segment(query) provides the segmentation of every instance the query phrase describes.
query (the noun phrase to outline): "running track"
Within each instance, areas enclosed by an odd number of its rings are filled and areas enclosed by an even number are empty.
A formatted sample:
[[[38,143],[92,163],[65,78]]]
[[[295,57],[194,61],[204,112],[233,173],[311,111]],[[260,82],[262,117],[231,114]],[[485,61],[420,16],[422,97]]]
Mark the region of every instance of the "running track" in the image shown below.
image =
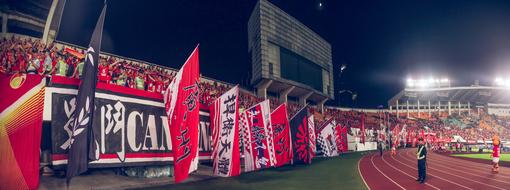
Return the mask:
[[[448,190],[455,189],[465,189],[469,190],[488,189],[496,189],[501,190],[506,189],[510,189],[510,168],[500,167],[500,174],[491,174],[491,166],[489,161],[485,164],[450,157],[430,152],[427,159],[428,168],[427,169],[427,179],[424,184],[420,184],[414,180],[417,178],[417,172],[416,149],[400,149],[396,156],[390,156],[390,152],[385,152],[382,157],[377,153],[368,154],[361,159],[358,167],[361,175],[364,181],[371,190],[387,190],[410,189],[431,189],[435,190],[442,189]]]

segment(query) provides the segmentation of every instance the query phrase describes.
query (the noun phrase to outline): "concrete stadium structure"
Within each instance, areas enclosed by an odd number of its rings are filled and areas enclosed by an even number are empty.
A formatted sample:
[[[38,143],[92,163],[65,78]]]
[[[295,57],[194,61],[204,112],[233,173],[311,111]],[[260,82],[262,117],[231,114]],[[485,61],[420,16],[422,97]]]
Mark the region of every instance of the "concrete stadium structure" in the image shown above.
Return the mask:
[[[426,113],[431,114],[431,112],[448,112],[448,114],[466,112],[470,115],[472,109],[486,108],[491,113],[502,116],[509,114],[510,108],[510,88],[497,86],[484,86],[474,85],[472,86],[448,87],[426,88],[405,88],[388,101],[388,106],[389,110],[398,114],[405,114],[409,117],[410,112]]]
[[[251,14],[248,24],[248,50],[251,54],[252,74],[251,83],[257,90],[257,96],[267,99],[268,93],[273,93],[278,96],[280,102],[287,102],[288,97],[293,97],[299,100],[300,105],[304,105],[308,102],[316,103],[321,110],[326,101],[334,98],[333,69],[331,50],[331,45],[317,34],[296,19],[266,0],[260,0],[255,6]]]

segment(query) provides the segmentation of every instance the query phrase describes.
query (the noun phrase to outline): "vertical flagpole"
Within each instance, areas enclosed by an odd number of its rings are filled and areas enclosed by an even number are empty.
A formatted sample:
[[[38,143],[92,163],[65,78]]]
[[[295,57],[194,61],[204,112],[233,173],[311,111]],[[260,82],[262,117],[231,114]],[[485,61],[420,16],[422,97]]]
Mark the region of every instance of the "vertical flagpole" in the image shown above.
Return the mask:
[[[89,151],[89,143],[88,139],[94,140],[94,133],[92,125],[93,118],[95,93],[97,78],[97,70],[99,62],[99,54],[101,46],[102,33],[107,5],[105,4],[99,17],[92,35],[90,43],[85,56],[84,74],[79,86],[78,93],[76,100],[76,110],[71,117],[73,121],[72,128],[72,135],[70,138],[70,143],[68,155],[68,161],[66,175],[67,180],[66,183],[68,187],[70,182],[73,177],[82,173],[88,170],[88,162],[90,157],[92,157]],[[97,160],[98,156],[97,141],[94,148],[90,149],[91,153],[96,153],[94,156]]]

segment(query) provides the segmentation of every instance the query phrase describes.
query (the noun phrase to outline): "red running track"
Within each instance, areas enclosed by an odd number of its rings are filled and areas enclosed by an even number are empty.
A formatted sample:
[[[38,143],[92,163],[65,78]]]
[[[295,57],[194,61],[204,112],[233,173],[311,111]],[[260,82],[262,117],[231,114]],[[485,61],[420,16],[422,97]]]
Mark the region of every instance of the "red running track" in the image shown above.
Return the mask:
[[[488,189],[495,189],[499,190],[510,189],[510,168],[500,167],[500,174],[494,174],[491,172],[492,166],[489,160],[486,164],[459,159],[429,152],[427,160],[427,178],[426,183],[420,184],[414,180],[417,178],[417,172],[416,149],[400,149],[396,156],[392,156],[386,151],[381,158],[378,153],[368,154],[361,159],[358,166],[361,176],[369,189],[374,190],[423,189],[430,189],[434,190],[443,189],[465,189],[469,190]]]

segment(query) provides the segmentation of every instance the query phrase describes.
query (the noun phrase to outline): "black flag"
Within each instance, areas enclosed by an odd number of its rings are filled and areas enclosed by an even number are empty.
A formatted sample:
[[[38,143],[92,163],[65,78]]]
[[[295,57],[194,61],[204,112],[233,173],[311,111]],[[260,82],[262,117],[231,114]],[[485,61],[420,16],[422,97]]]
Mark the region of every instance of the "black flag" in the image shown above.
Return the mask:
[[[309,139],[308,124],[307,116],[308,114],[307,110],[307,106],[303,108],[291,118],[290,123],[291,136],[292,140],[293,158],[293,164],[310,164],[311,162]]]
[[[76,98],[76,110],[72,117],[73,119],[71,143],[68,155],[68,162],[66,176],[68,182],[73,177],[87,171],[89,158],[93,158],[99,155],[90,155],[88,147],[89,147],[89,135],[92,135],[91,128],[93,118],[95,93],[97,78],[97,72],[99,61],[99,50],[100,52],[102,33],[106,8],[106,3],[103,8],[91,38],[91,40],[85,56],[84,74],[79,86],[78,94]]]

